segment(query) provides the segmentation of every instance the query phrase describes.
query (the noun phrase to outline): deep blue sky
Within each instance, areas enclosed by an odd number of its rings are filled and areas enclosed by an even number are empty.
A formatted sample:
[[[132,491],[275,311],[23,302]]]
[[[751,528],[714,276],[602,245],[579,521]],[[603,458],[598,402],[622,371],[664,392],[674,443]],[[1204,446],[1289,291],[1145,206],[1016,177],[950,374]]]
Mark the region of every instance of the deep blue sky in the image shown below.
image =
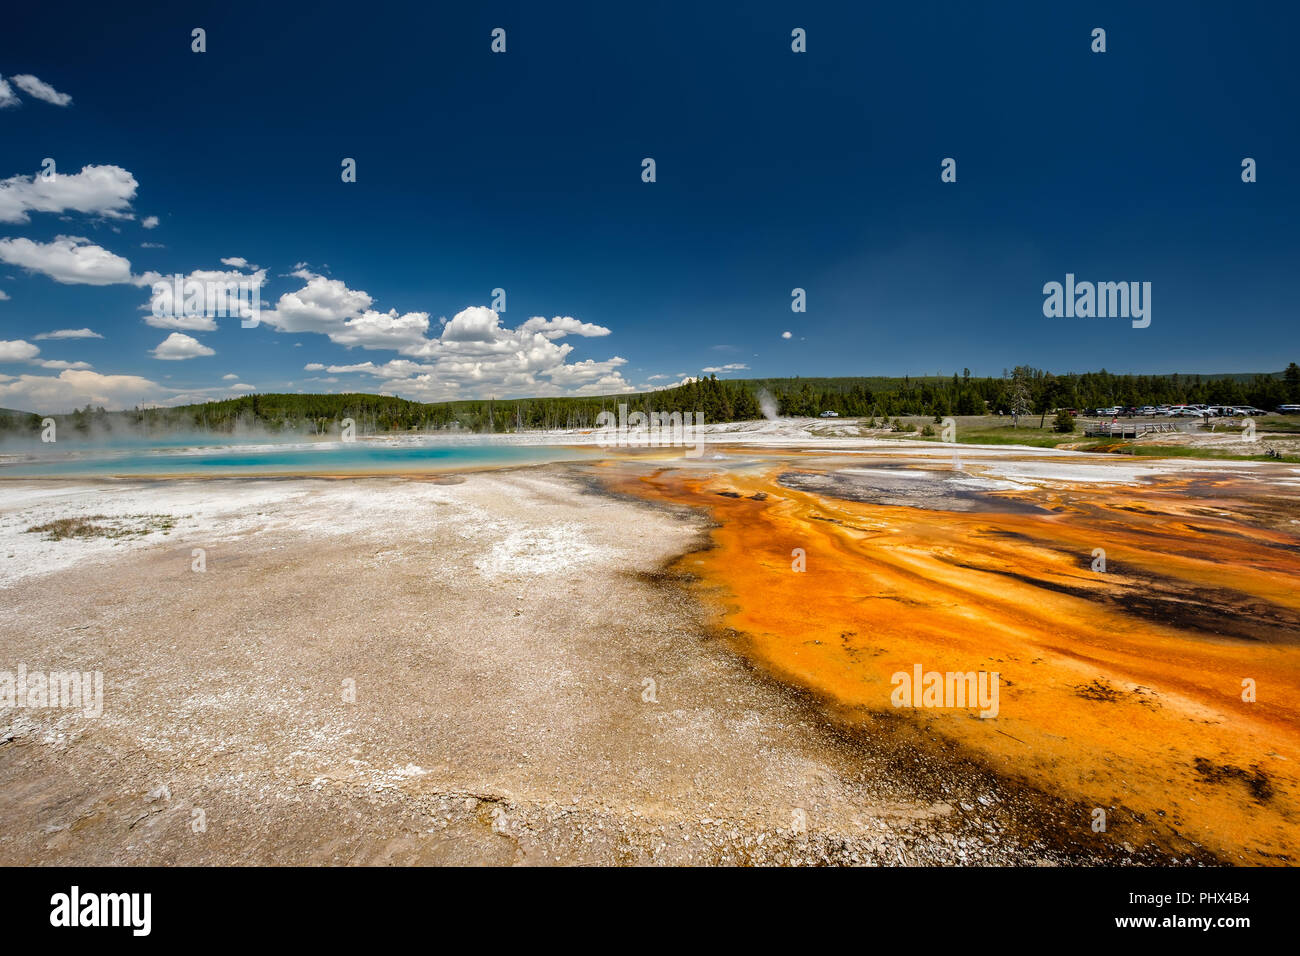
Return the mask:
[[[31,212],[26,223],[0,221],[0,239],[80,236],[129,261],[132,275],[221,268],[221,257],[240,257],[267,268],[266,303],[305,286],[294,265],[368,293],[378,311],[429,313],[430,329],[505,287],[509,330],[533,316],[569,316],[611,332],[551,340],[574,348],[562,361],[626,359],[601,373],[550,376],[542,356],[510,380],[506,331],[476,377],[465,370],[474,350],[415,356],[339,344],[325,335],[219,320],[217,330],[185,332],[216,354],[165,362],[151,353],[171,331],[144,323],[148,286],[70,284],[0,261],[0,340],[38,345],[39,357],[0,363],[0,407],[48,407],[102,395],[108,404],[227,395],[229,388],[392,391],[415,398],[602,390],[601,382],[664,384],[710,367],[745,365],[731,376],[996,373],[1020,363],[1062,371],[1275,371],[1297,357],[1298,58],[1292,49],[1300,18],[1293,5],[1164,3],[699,4],[695,3],[314,3],[299,14],[263,2],[161,4],[13,4],[0,37],[0,76],[33,75],[73,99],[66,107],[44,102],[10,84],[20,103],[0,111],[0,180],[34,174],[48,155],[64,175],[98,164],[124,168],[140,185],[122,220],[83,212]],[[1152,326],[1135,330],[1126,319],[1045,319],[1041,286],[1070,272],[1082,279],[1152,282]],[[423,367],[387,376],[303,369],[405,359]],[[151,384],[68,376],[39,361],[89,362],[96,376],[136,376]],[[85,327],[104,338],[35,341],[37,333]],[[957,159],[958,183],[940,183],[940,160]],[[358,182],[340,182],[341,158],[357,158]],[[790,290],[807,289],[808,313],[791,313]],[[790,52],[792,28],[807,29],[808,53]],[[507,53],[490,53],[490,30],[507,30]],[[208,52],[191,53],[190,30],[206,28]],[[1092,28],[1107,29],[1107,53],[1090,52]],[[1244,156],[1258,161],[1258,183],[1240,181]],[[641,159],[656,159],[658,182],[641,182]]]

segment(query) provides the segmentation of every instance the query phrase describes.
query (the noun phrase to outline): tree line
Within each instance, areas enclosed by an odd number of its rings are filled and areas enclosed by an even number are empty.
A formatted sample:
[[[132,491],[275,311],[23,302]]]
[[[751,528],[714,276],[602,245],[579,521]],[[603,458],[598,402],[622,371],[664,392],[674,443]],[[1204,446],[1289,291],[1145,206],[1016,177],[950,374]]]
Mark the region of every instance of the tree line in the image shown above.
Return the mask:
[[[601,397],[552,397],[424,403],[375,394],[255,394],[200,404],[111,412],[92,406],[53,417],[60,428],[83,434],[124,430],[139,435],[180,431],[242,432],[261,431],[324,435],[336,433],[342,420],[352,418],[359,434],[447,430],[495,433],[538,429],[593,428],[600,413],[628,405],[629,411],[702,412],[707,423],[760,419],[764,402],[780,416],[816,416],[828,410],[845,417],[1047,414],[1057,409],[1170,404],[1251,405],[1270,410],[1283,403],[1300,403],[1300,369],[1294,361],[1281,373],[1245,375],[1118,375],[1104,371],[1060,375],[1026,366],[1004,371],[1001,377],[973,377],[968,368],[947,377],[859,377],[720,380],[714,375],[662,390]],[[0,410],[0,429],[38,433],[43,415]]]

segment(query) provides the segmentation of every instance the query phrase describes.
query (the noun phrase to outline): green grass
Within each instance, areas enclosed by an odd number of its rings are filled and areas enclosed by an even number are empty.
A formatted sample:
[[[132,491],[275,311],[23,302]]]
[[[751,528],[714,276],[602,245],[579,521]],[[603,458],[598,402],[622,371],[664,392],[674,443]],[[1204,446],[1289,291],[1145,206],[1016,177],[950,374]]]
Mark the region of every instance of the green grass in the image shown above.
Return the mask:
[[[1007,426],[1002,428],[957,430],[957,443],[971,444],[1022,445],[1034,447],[1051,448],[1079,440],[1081,433],[1057,433],[1050,428],[1014,428]]]
[[[142,536],[158,530],[167,535],[176,524],[173,516],[158,514],[129,515],[124,518],[112,518],[102,515],[62,518],[26,529],[27,533],[44,534],[47,541],[57,541],[70,538],[118,538]],[[144,521],[142,528],[125,525],[123,521]],[[99,524],[95,522],[111,522],[108,524]]]
[[[1300,463],[1300,455],[1284,455],[1278,458],[1271,457],[1266,454],[1250,455],[1234,454],[1204,447],[1165,445],[1144,445],[1112,441],[1101,441],[1084,446],[1080,446],[1078,450],[1146,457],[1173,457],[1292,463]]]
[[[1270,433],[1287,434],[1300,434],[1300,419],[1292,418],[1278,418],[1270,417],[1256,419],[1257,433],[1262,434]]]
[[[1058,433],[1053,430],[1050,415],[1045,427],[1029,426],[1013,427],[1005,417],[989,416],[956,416],[956,444],[1020,445],[1034,447],[1053,448],[1065,443],[1079,440],[1081,433]],[[886,437],[941,441],[942,425],[933,423],[932,417],[918,417],[903,417],[902,422],[916,425],[918,431],[913,433],[894,433]],[[926,424],[930,424],[936,433],[933,437],[923,436],[919,432]],[[1025,420],[1037,421],[1039,416],[1026,416]]]
[[[1236,454],[1205,447],[1173,445],[1143,445],[1117,439],[1104,439],[1084,442],[1080,418],[1073,433],[1058,433],[1053,430],[1050,415],[1044,427],[1012,427],[1005,417],[985,416],[957,417],[956,443],[960,444],[1017,445],[1040,448],[1053,448],[1072,443],[1077,450],[1101,453],[1126,454],[1147,457],[1171,457],[1300,463],[1300,456],[1290,455],[1274,458],[1264,454],[1250,455]],[[929,422],[937,434],[929,437],[914,433],[894,433],[885,437],[916,440],[941,441],[941,425],[934,425],[930,417],[907,417],[900,420],[922,427]],[[1275,432],[1286,434],[1300,431],[1300,422],[1283,421],[1258,428],[1260,433]],[[1037,415],[1029,419],[1037,422]]]

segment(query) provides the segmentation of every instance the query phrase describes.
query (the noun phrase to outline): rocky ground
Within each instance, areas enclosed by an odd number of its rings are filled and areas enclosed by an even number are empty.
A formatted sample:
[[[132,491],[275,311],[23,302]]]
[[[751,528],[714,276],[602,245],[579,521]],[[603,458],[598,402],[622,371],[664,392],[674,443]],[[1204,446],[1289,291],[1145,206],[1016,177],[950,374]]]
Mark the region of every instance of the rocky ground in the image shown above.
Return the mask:
[[[0,864],[808,864],[1041,863],[1133,860],[1124,847],[1096,841],[1082,811],[997,779],[963,757],[888,720],[841,722],[816,701],[754,671],[665,568],[673,557],[703,545],[700,513],[609,495],[588,469],[554,465],[427,480],[401,478],[8,483],[0,515],[0,669],[103,671],[103,715],[24,707],[0,708]],[[90,516],[126,531],[107,540],[49,537],[26,530],[57,519]]]

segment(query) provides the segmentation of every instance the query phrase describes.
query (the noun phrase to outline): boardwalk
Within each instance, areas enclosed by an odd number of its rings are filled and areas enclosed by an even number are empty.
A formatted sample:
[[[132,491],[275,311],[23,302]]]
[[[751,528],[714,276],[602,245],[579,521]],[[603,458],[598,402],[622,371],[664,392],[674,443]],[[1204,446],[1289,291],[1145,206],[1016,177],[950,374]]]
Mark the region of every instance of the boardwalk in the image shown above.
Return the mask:
[[[1086,437],[1136,438],[1149,433],[1172,433],[1180,431],[1179,426],[1173,423],[1113,422],[1085,423],[1084,433]]]

